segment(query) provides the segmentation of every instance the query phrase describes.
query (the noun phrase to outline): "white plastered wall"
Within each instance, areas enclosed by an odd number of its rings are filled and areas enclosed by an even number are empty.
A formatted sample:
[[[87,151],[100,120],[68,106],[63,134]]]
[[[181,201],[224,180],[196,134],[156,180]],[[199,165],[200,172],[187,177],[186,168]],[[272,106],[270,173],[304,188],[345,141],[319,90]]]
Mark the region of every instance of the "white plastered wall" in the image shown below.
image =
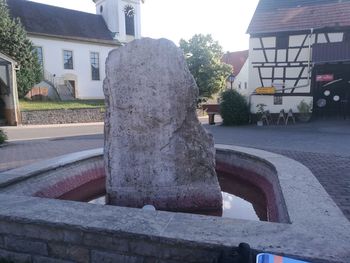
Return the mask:
[[[249,77],[249,63],[248,59],[247,59],[240,71],[238,75],[235,77],[235,81],[233,83],[233,89],[237,90],[238,92],[247,97],[251,92],[249,89],[248,81]],[[231,83],[229,82],[227,82],[227,89],[230,89],[231,87]]]
[[[34,46],[42,47],[43,55],[44,70],[52,74],[54,74],[59,78],[63,77],[66,80],[70,80],[73,74],[76,79],[76,87],[79,100],[80,99],[104,99],[103,88],[103,81],[105,77],[105,62],[109,52],[118,46],[112,46],[83,42],[62,40],[50,38],[40,38],[31,36],[30,39],[33,42]],[[100,60],[100,80],[92,80],[90,60],[90,52],[98,52]],[[71,70],[64,69],[63,60],[63,50],[73,51],[73,69]]]

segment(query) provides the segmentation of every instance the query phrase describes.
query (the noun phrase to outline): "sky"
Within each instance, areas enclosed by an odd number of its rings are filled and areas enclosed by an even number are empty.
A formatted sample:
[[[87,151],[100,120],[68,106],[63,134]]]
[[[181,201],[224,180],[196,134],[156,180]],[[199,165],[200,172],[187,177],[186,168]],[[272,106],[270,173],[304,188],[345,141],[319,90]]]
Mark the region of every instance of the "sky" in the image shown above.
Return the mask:
[[[143,37],[162,38],[167,38],[178,44],[180,39],[188,40],[195,34],[211,34],[214,39],[218,41],[225,51],[238,51],[248,49],[248,44],[249,36],[245,34],[247,28],[259,0],[247,0],[243,1],[233,0],[217,0],[213,1],[205,0],[146,0],[141,9],[141,29]],[[95,13],[95,5],[92,0],[32,0],[32,1],[93,13]]]

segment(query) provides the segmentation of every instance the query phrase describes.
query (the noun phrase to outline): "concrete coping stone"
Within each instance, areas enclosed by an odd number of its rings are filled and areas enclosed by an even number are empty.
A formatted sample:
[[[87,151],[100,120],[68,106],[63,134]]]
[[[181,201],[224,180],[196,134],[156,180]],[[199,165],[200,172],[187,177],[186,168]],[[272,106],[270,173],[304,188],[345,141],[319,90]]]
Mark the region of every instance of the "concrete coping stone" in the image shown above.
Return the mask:
[[[54,158],[41,161],[25,166],[17,168],[0,173],[0,188],[25,180],[33,176],[52,170],[74,163],[84,160],[96,157],[103,155],[103,148],[89,150],[68,154],[60,156]]]
[[[256,250],[297,257],[315,262],[347,262],[350,257],[350,223],[335,204],[308,168],[293,160],[280,155],[260,150],[227,145],[216,145],[216,149],[244,155],[256,161],[261,160],[271,164],[275,169],[290,219],[291,224],[260,222],[177,213],[157,211],[147,211],[139,209],[96,205],[92,204],[12,195],[0,195],[0,220],[25,224],[32,224],[88,232],[104,235],[121,236],[125,238],[134,238],[138,236],[167,243],[190,244],[199,248],[216,246],[225,247],[236,247],[241,242],[247,242]],[[97,149],[59,157],[32,165],[5,172],[6,176],[31,176],[37,172],[40,173],[89,158],[102,156],[103,149]]]

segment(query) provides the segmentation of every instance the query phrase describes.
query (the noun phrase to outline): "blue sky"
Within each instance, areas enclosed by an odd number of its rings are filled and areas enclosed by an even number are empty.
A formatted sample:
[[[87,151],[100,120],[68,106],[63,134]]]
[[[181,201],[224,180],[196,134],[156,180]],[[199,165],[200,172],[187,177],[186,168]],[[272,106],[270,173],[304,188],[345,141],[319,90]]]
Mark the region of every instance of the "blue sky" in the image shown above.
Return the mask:
[[[197,33],[210,34],[222,45],[225,51],[235,51],[248,49],[248,42],[249,36],[245,34],[246,29],[255,10],[258,0],[247,0],[243,1],[233,0],[217,0],[213,1],[205,0],[146,0],[142,7],[142,36],[147,37],[160,38],[164,37],[174,41],[177,45],[181,38],[188,39],[193,35]],[[32,0],[32,1],[74,9],[92,13],[95,13],[94,4],[92,0]]]

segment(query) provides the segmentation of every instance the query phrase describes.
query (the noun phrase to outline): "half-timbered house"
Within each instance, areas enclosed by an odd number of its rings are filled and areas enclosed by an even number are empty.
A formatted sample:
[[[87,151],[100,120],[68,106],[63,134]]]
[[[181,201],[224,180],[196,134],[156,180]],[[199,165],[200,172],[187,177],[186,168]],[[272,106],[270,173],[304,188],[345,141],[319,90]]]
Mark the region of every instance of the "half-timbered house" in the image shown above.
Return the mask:
[[[350,79],[350,0],[344,0],[260,0],[254,15],[247,31],[250,35],[249,66],[249,88],[251,95],[251,110],[256,112],[256,105],[260,103],[267,105],[267,109],[275,113],[283,109],[287,111],[291,108],[294,112],[298,111],[297,107],[303,99],[306,103],[313,103],[313,113],[324,115],[336,115],[349,113]],[[267,87],[256,92],[255,92],[258,87]]]

